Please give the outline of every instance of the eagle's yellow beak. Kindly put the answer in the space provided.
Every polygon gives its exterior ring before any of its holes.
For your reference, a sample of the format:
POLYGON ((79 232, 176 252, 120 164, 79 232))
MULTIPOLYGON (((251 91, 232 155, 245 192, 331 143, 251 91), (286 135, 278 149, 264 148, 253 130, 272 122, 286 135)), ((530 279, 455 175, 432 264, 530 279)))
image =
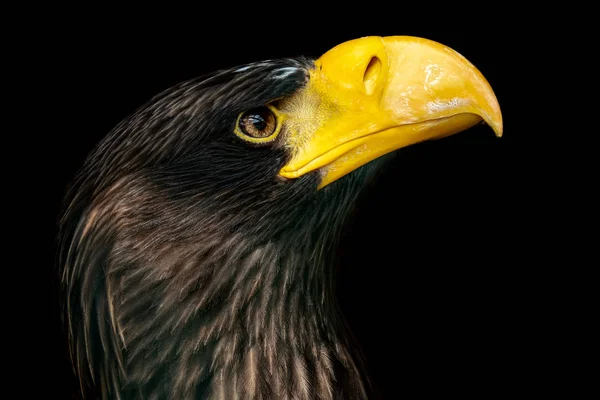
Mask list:
POLYGON ((306 87, 283 104, 281 110, 284 116, 287 134, 286 143, 293 155, 289 163, 281 169, 280 176, 287 178, 295 178, 319 168, 322 172, 321 188, 374 159, 394 150, 427 140, 442 138, 464 130, 482 120, 492 128, 499 138, 502 134, 502 117, 499 105, 491 87, 481 73, 468 61, 454 50, 433 41, 414 37, 394 36, 390 37, 368 37, 350 41, 337 46, 317 60, 306 87))

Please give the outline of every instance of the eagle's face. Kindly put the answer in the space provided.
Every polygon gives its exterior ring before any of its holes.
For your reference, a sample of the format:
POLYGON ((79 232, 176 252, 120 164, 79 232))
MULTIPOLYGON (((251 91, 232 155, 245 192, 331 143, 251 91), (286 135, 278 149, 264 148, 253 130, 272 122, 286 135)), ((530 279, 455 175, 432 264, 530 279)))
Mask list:
MULTIPOLYGON (((184 83, 161 94, 114 130, 92 157, 90 175, 101 174, 93 183, 96 193, 118 183, 145 179, 150 184, 160 185, 166 197, 186 203, 177 205, 185 212, 200 207, 224 226, 228 216, 235 218, 230 229, 240 228, 246 219, 255 229, 258 220, 281 226, 281 221, 294 221, 290 216, 308 201, 321 199, 329 205, 333 189, 326 186, 367 163, 400 147, 456 133, 484 119, 500 134, 501 120, 498 105, 484 77, 461 56, 444 46, 420 39, 403 37, 381 38, 372 37, 349 42, 335 48, 316 61, 306 59, 266 61, 222 71, 211 76, 184 83), (201 204, 203 199, 211 199, 207 204, 201 204)), ((348 193, 357 193, 354 185, 363 180, 357 172, 345 180, 348 193)))
POLYGON ((326 260, 340 224, 379 157, 410 144, 454 134, 484 119, 500 136, 503 125, 498 104, 484 77, 459 54, 437 43, 411 37, 369 37, 342 44, 315 61, 301 58, 261 62, 235 68, 181 84, 157 96, 114 129, 89 158, 71 190, 61 229, 64 296, 74 357, 82 377, 89 376, 107 392, 184 397, 191 394, 214 393, 226 386, 269 397, 319 390, 328 395, 362 387, 358 365, 337 319, 326 260), (312 367, 321 371, 308 391, 310 379, 300 376, 312 367), (260 370, 262 386, 244 374, 260 370), (298 349, 309 351, 299 363, 298 349))

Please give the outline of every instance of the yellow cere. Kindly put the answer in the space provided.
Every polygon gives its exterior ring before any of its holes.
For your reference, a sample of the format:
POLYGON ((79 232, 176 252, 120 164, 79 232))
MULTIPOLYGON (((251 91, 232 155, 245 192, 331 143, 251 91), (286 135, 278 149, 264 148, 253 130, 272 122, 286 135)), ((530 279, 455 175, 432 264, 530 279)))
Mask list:
POLYGON ((478 70, 463 57, 450 48, 429 40, 405 36, 389 37, 367 37, 343 43, 329 51, 316 61, 307 86, 279 104, 279 114, 284 124, 282 140, 292 155, 290 162, 281 169, 280 176, 292 179, 316 170, 322 171, 322 180, 319 187, 323 187, 372 160, 397 149, 426 140, 438 139, 461 131, 483 120, 501 137, 502 131, 502 118, 496 97, 488 83, 478 70))

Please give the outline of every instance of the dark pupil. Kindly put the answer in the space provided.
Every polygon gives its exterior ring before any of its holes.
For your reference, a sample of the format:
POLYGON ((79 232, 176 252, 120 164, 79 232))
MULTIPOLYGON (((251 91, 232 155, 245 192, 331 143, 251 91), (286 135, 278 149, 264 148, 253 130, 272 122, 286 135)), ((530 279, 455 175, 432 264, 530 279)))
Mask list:
POLYGON ((265 129, 267 124, 265 120, 261 115, 257 114, 253 114, 248 117, 248 122, 252 124, 256 130, 261 131, 265 129))

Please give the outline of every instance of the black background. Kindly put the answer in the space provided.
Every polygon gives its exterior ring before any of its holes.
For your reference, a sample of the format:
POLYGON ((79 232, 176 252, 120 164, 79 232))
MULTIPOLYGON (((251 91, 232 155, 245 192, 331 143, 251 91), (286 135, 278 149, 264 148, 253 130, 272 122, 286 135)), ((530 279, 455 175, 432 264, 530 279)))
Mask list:
MULTIPOLYGON (((299 7, 300 18, 292 19, 289 11, 268 14, 260 7, 229 10, 203 13, 196 18, 184 9, 151 21, 138 16, 118 18, 97 17, 93 12, 76 18, 61 17, 40 39, 43 44, 40 56, 46 68, 37 74, 53 87, 42 95, 45 106, 53 112, 43 132, 45 151, 52 159, 41 172, 50 195, 50 243, 54 243, 57 217, 65 188, 95 144, 122 119, 155 94, 176 83, 210 71, 265 59, 303 55, 316 57, 343 41, 367 35, 414 35, 436 40, 460 52, 479 68, 494 89, 504 114, 505 136, 498 140, 488 126, 480 125, 455 136, 402 149, 377 182, 363 196, 339 248, 340 271, 339 296, 346 315, 366 355, 372 376, 386 399, 415 393, 425 397, 434 394, 514 395, 520 385, 532 379, 539 340, 530 329, 536 317, 537 300, 529 297, 532 276, 526 255, 519 253, 526 244, 528 226, 521 216, 529 211, 522 199, 526 184, 520 164, 521 141, 527 133, 515 122, 518 111, 514 101, 513 80, 514 39, 498 33, 496 24, 456 15, 451 18, 440 13, 439 17, 451 22, 445 29, 419 12, 401 17, 358 10, 351 16, 327 17, 299 7)), ((49 257, 39 266, 44 288, 50 291, 42 311, 48 318, 40 345, 48 349, 45 394, 69 399, 77 392, 58 319, 55 294, 52 290, 54 248, 51 244, 49 257)))

